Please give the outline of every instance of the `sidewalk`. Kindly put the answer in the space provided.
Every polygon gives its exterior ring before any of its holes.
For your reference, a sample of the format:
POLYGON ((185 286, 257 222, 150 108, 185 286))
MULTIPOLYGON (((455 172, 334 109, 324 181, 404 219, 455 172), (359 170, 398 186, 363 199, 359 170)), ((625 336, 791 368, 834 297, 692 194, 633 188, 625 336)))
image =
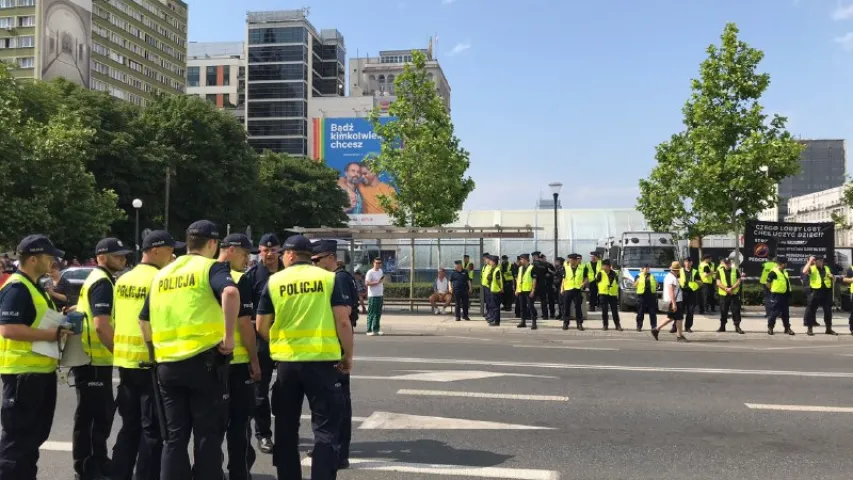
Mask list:
MULTIPOLYGON (((595 337, 650 337, 648 316, 644 322, 644 331, 636 332, 635 312, 620 312, 620 319, 624 332, 616 332, 611 318, 609 331, 603 331, 600 311, 594 312, 584 322, 585 331, 577 331, 575 321, 571 322, 569 331, 562 331, 562 321, 554 320, 538 321, 538 330, 515 328, 519 321, 511 312, 502 312, 502 321, 500 327, 490 327, 481 316, 471 314, 471 321, 456 322, 452 314, 440 315, 385 310, 382 317, 382 330, 389 333, 453 334, 480 333, 490 334, 595 337)), ((848 324, 848 312, 833 312, 833 328, 839 336, 825 336, 823 326, 815 328, 815 337, 808 337, 803 322, 804 308, 791 308, 791 324, 796 336, 784 335, 781 320, 777 320, 774 337, 769 337, 762 307, 750 307, 742 317, 741 327, 747 334, 741 335, 734 333, 733 322, 729 319, 726 333, 716 333, 719 326, 719 313, 694 316, 693 334, 687 334, 688 338, 716 339, 730 341, 755 340, 759 334, 762 339, 772 338, 792 340, 831 341, 853 343, 848 324)), ((363 332, 363 314, 356 332, 363 332)), ((658 313, 659 324, 665 320, 665 314, 658 313)), ((822 316, 819 310, 818 320, 822 325, 822 316)))

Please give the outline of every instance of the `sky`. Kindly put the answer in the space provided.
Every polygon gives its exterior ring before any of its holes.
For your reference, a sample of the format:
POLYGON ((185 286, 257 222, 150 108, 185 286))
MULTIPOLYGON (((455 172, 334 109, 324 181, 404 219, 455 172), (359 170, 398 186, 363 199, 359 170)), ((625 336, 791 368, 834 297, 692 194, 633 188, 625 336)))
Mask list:
POLYGON ((376 54, 381 50, 426 48, 430 36, 437 35, 436 55, 451 86, 452 119, 458 136, 470 156, 469 174, 478 185, 465 204, 466 209, 533 209, 539 196, 550 197, 549 182, 562 182, 562 208, 632 208, 636 203, 638 179, 646 177, 654 166, 654 147, 682 129, 681 109, 690 94, 690 80, 696 76, 709 44, 717 43, 727 21, 738 24, 741 39, 766 53, 759 70, 771 74, 771 84, 761 101, 766 113, 786 116, 790 133, 802 138, 850 139, 853 127, 853 0, 619 0, 597 1, 557 0, 359 0, 323 0, 299 3, 264 0, 190 0, 189 41, 237 41, 245 39, 245 11, 274 10, 310 7, 309 20, 317 29, 336 28, 344 35, 349 58, 376 54))

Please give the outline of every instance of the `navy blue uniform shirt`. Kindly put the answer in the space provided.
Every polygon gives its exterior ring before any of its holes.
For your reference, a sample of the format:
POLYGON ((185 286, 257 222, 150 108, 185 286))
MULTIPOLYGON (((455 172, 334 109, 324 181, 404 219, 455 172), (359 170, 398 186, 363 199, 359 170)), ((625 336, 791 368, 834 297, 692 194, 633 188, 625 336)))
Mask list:
MULTIPOLYGON (((343 282, 337 281, 337 275, 336 275, 331 297, 331 306, 351 306, 353 301, 347 290, 347 282, 343 282)), ((275 311, 268 288, 265 287, 259 301, 256 310, 256 315, 265 315, 274 314, 275 311)), ((304 262, 297 262, 292 265, 307 265, 310 263, 304 262)))
MULTIPOLYGON (((249 269, 243 278, 246 278, 249 283, 252 292, 253 312, 252 318, 254 320, 257 314, 257 309, 260 302, 260 299, 266 288, 269 278, 273 273, 266 267, 262 263, 258 263, 257 265, 249 269)), ((284 268, 282 261, 279 258, 279 271, 283 270, 284 268)))
MULTIPOLYGON (((213 292, 217 302, 221 304, 221 295, 225 288, 231 286, 235 286, 233 279, 230 273, 231 269, 228 263, 215 262, 211 267, 209 273, 209 283, 213 292)), ((146 299, 139 316, 139 320, 150 321, 150 305, 149 307, 150 294, 146 299)))
MULTIPOLYGON (((5 325, 11 325, 16 324, 30 326, 34 323, 36 316, 36 311, 30 294, 26 285, 20 282, 7 285, 0 292, 0 324, 5 325)), ((29 280, 48 302, 48 305, 51 305, 46 293, 39 285, 38 282, 33 282, 23 271, 17 272, 29 280)))
POLYGON ((469 289, 469 278, 467 274, 464 270, 460 271, 453 270, 448 277, 453 290, 467 293, 469 289))
POLYGON ((112 316, 114 299, 113 297, 114 287, 114 282, 112 273, 102 267, 96 267, 104 272, 109 278, 103 278, 95 282, 89 289, 88 298, 89 302, 88 306, 93 317, 102 316, 112 316))

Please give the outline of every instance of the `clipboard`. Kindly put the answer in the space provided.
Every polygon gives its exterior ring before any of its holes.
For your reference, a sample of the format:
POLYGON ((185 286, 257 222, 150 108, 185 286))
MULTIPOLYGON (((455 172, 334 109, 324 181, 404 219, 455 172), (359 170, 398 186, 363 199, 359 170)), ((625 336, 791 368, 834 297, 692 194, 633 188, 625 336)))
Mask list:
MULTIPOLYGON (((50 342, 44 341, 33 342, 32 347, 33 352, 39 354, 44 355, 59 361, 60 366, 65 367, 74 367, 89 364, 90 360, 83 348, 81 335, 73 335, 66 338, 61 352, 59 343, 55 341, 50 342)), ((53 310, 48 310, 43 317, 38 328, 42 330, 54 328, 65 324, 65 315, 53 310)))

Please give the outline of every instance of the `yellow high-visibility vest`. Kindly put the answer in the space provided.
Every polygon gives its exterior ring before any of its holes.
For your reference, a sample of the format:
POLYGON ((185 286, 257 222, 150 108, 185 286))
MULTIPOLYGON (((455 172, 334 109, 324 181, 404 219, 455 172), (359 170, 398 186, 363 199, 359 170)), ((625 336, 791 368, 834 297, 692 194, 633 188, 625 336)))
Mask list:
POLYGON ((139 315, 146 299, 150 292, 152 284, 159 270, 156 266, 145 264, 140 264, 120 277, 117 281, 114 290, 114 319, 115 325, 114 348, 114 366, 132 369, 140 369, 139 362, 146 362, 150 359, 139 324, 139 315))
MULTIPOLYGON (((239 326, 235 327, 234 337, 235 347, 233 353, 233 358, 231 362, 233 364, 245 364, 249 363, 249 353, 242 341, 242 337, 239 326)), ((236 285, 244 274, 235 270, 231 270, 231 275, 236 285)))
POLYGON ((489 286, 490 291, 493 293, 498 293, 502 292, 503 288, 503 278, 502 273, 500 268, 493 267, 491 270, 492 276, 489 286))
POLYGON ((583 283, 585 279, 585 265, 579 265, 573 269, 574 268, 569 265, 564 268, 566 273, 563 280, 562 287, 563 291, 579 290, 583 287, 583 283))
POLYGON ((682 288, 689 287, 693 292, 698 291, 699 286, 698 279, 698 273, 695 269, 691 269, 690 272, 689 279, 685 269, 681 269, 679 276, 679 283, 682 288))
POLYGON ((342 353, 332 308, 331 299, 336 274, 311 265, 301 264, 292 266, 271 276, 268 283, 269 294, 274 308, 275 317, 269 335, 271 359, 282 362, 336 361, 341 359, 342 353))
POLYGON ((609 272, 602 270, 600 273, 600 277, 597 283, 597 287, 599 295, 610 296, 618 296, 619 284, 617 275, 612 270, 609 272))
POLYGON ((761 285, 766 285, 768 276, 771 271, 777 267, 777 263, 770 261, 765 261, 762 265, 762 272, 760 277, 760 281, 761 285))
POLYGON ((809 282, 811 289, 815 290, 823 288, 830 289, 832 288, 832 275, 829 267, 825 265, 824 267, 824 274, 823 281, 821 281, 820 273, 817 266, 813 265, 810 269, 809 276, 809 282))
POLYGON ((210 269, 215 264, 214 260, 195 254, 180 256, 156 275, 149 300, 150 323, 155 351, 155 358, 158 362, 165 363, 181 361, 213 348, 221 342, 225 334, 224 315, 209 282, 210 269))
POLYGON ((770 291, 775 294, 787 294, 790 290, 790 282, 788 272, 780 270, 778 266, 771 271, 776 274, 776 278, 771 282, 770 291))
MULTIPOLYGON (((739 280, 736 269, 732 267, 727 273, 725 269, 721 267, 718 271, 718 274, 720 282, 727 287, 730 287, 735 284, 735 282, 739 280)), ((721 296, 726 296, 727 294, 725 290, 721 288, 718 288, 718 294, 721 296)), ((739 293, 740 289, 740 285, 731 292, 735 295, 739 293)))
POLYGON ((641 273, 638 275, 637 292, 638 295, 642 295, 646 293, 646 286, 645 277, 648 276, 650 280, 650 284, 652 292, 650 293, 656 293, 658 284, 656 278, 650 273, 647 274, 641 273))
MULTIPOLYGON (((58 361, 50 357, 32 352, 32 342, 11 340, 0 336, 0 374, 53 373, 58 365, 58 361)), ((55 306, 26 276, 19 273, 12 273, 0 289, 0 291, 17 283, 24 284, 30 294, 36 312, 35 319, 30 327, 37 329, 48 310, 55 310, 55 306)))
MULTIPOLYGON (((93 366, 113 366, 113 355, 101 341, 97 333, 91 308, 88 294, 91 287, 99 281, 106 280, 110 282, 111 287, 114 287, 113 278, 101 268, 94 268, 87 277, 81 289, 76 311, 86 315, 83 323, 82 336, 82 344, 85 352, 89 357, 93 366)), ((114 328, 114 322, 113 313, 110 316, 110 323, 114 328)))
POLYGON ((518 273, 516 293, 527 292, 532 291, 533 285, 533 280, 532 276, 533 266, 531 265, 526 266, 520 266, 518 273))

